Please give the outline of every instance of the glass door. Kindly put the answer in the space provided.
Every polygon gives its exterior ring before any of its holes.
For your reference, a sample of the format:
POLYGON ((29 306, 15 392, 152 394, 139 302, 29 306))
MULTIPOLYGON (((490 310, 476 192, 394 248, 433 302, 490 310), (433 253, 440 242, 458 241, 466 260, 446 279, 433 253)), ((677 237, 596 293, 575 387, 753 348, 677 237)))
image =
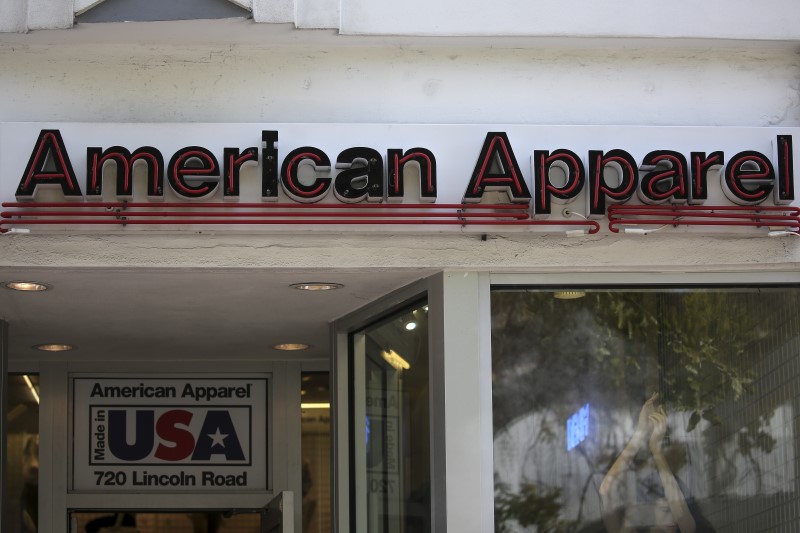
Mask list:
POLYGON ((402 533, 431 531, 430 431, 428 313, 427 300, 420 300, 351 334, 351 361, 353 390, 351 399, 352 471, 351 476, 354 489, 357 530, 373 533, 402 533))

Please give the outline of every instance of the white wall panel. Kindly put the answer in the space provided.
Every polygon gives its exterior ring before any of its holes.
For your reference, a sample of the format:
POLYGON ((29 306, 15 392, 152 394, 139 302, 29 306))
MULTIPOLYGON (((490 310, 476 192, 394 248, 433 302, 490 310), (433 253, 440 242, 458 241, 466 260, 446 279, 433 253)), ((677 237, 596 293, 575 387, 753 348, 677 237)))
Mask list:
POLYGON ((338 28, 340 16, 339 11, 339 0, 296 0, 295 24, 299 28, 313 29, 338 28))
POLYGON ((706 0, 702 2, 679 0, 668 2, 657 0, 609 0, 601 3, 591 0, 572 0, 567 7, 561 0, 498 0, 490 3, 477 0, 409 0, 399 3, 388 0, 342 0, 342 34, 398 35, 480 35, 678 37, 729 39, 798 39, 800 33, 795 22, 800 16, 800 4, 793 0, 764 0, 757 2, 745 0, 706 0))
POLYGON ((0 0, 0 32, 23 32, 27 30, 27 0, 0 0))
MULTIPOLYGON (((665 2, 657 0, 612 0, 600 3, 589 0, 573 0, 568 10, 560 0, 500 0, 490 3, 473 0, 410 0, 400 3, 383 0, 326 0, 323 7, 319 1, 300 1, 295 12, 294 3, 286 0, 274 2, 254 0, 252 4, 255 22, 295 22, 298 27, 316 27, 339 28, 343 34, 394 35, 465 35, 578 36, 784 40, 799 40, 800 33, 795 22, 800 14, 800 4, 792 0, 765 0, 758 2, 743 0, 707 0, 701 3, 684 0, 665 2), (341 5, 341 25, 338 14, 341 5)), ((73 22, 73 13, 85 10, 94 0, 4 0, 0 5, 0 32, 12 32, 27 28, 34 29, 70 28, 73 22)), ((242 4, 250 5, 248 0, 242 0, 242 4)))
POLYGON ((290 23, 294 21, 295 4, 294 0, 252 0, 252 11, 254 21, 260 23, 290 23))
POLYGON ((72 1, 56 0, 27 0, 28 7, 27 22, 27 27, 32 30, 43 29, 69 28, 73 26, 74 12, 72 1))
POLYGON ((614 47, 586 49, 515 49, 448 47, 278 46, 267 48, 251 46, 78 45, 60 46, 0 44, 0 121, 285 122, 487 123, 794 126, 800 124, 800 56, 784 49, 658 49, 614 47))

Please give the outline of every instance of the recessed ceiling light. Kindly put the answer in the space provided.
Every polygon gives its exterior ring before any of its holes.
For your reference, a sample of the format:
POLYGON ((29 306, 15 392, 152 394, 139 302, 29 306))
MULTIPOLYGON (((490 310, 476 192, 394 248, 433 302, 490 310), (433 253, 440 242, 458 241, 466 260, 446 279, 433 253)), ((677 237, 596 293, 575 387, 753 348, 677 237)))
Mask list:
POLYGON ((568 290, 564 291, 554 291, 553 296, 557 299, 567 300, 574 299, 578 299, 586 296, 586 292, 577 290, 568 290))
POLYGON ((278 344, 273 346, 274 349, 285 351, 295 351, 309 349, 310 345, 302 343, 284 343, 278 344))
POLYGON ((410 321, 406 323, 405 324, 404 326, 407 331, 411 331, 417 328, 417 323, 414 321, 410 321))
POLYGON ((57 352, 74 350, 76 348, 74 346, 67 344, 53 343, 44 344, 34 345, 33 348, 41 351, 52 352, 57 352))
POLYGON ((343 287, 343 285, 338 283, 320 282, 305 282, 303 283, 298 283, 290 285, 291 287, 299 290, 314 291, 322 291, 333 290, 338 289, 343 287))
POLYGON ((11 281, 4 284, 9 289, 19 291, 35 292, 47 290, 49 288, 46 284, 38 282, 30 281, 11 281))

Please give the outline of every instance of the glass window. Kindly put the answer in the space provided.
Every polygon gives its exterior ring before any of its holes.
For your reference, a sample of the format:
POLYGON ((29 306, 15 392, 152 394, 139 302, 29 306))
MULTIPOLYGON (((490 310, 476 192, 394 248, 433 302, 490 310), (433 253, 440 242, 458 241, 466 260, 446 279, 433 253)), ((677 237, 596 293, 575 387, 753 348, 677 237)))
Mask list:
POLYGON ((4 518, 2 531, 10 533, 32 533, 37 531, 38 523, 39 419, 39 380, 37 375, 8 375, 7 447, 7 471, 6 475, 7 501, 7 513, 4 518))
POLYGON ((422 302, 370 326, 352 336, 354 383, 351 426, 354 430, 354 478, 357 530, 372 533, 411 533, 430 531, 430 458, 428 338, 427 305, 422 302))
POLYGON ((495 528, 496 532, 548 531, 678 531, 683 532, 792 530, 799 519, 797 419, 800 414, 800 291, 797 287, 636 290, 496 290, 491 293, 495 528))
POLYGON ((331 449, 330 432, 330 389, 328 372, 306 372, 302 374, 301 389, 301 430, 302 452, 302 501, 303 533, 329 533, 331 529, 330 505, 331 501, 330 489, 331 485, 330 472, 331 449))

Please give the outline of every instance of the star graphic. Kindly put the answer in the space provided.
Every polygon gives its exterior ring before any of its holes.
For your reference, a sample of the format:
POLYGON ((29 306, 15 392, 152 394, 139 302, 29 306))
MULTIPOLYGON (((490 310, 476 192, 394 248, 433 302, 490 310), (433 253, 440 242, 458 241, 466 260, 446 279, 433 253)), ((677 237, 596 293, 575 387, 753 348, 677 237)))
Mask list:
POLYGON ((224 440, 229 434, 222 434, 218 427, 216 431, 213 435, 212 433, 206 434, 212 439, 212 448, 217 445, 224 446, 224 440))

